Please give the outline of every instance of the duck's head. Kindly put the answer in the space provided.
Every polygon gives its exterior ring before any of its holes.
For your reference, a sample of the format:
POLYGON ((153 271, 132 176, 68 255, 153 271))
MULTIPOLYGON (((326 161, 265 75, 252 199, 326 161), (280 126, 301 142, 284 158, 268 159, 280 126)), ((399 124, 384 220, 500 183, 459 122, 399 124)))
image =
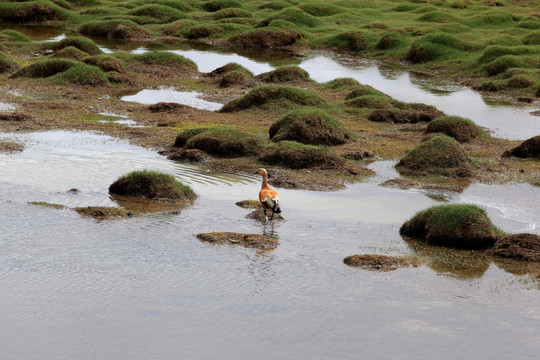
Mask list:
POLYGON ((260 168, 254 173, 257 174, 258 174, 262 176, 267 176, 267 172, 264 168, 260 168))

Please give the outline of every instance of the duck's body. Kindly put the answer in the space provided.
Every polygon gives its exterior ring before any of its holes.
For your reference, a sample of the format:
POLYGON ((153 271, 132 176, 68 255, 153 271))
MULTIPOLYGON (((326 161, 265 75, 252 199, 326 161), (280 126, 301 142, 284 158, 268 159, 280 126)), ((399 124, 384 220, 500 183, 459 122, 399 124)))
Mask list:
POLYGON ((259 193, 259 200, 261 203, 265 216, 267 215, 267 210, 271 210, 272 213, 269 219, 272 220, 275 213, 281 213, 279 197, 278 193, 274 190, 268 186, 267 179, 267 171, 262 168, 256 172, 261 175, 263 179, 261 189, 259 193))

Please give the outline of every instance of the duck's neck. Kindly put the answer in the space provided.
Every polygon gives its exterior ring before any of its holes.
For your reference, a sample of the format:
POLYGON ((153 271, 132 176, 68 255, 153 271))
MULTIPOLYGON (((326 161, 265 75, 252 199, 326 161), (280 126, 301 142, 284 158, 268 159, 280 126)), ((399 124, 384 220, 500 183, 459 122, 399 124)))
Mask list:
POLYGON ((267 174, 263 173, 262 176, 262 185, 263 187, 268 186, 267 179, 267 174))

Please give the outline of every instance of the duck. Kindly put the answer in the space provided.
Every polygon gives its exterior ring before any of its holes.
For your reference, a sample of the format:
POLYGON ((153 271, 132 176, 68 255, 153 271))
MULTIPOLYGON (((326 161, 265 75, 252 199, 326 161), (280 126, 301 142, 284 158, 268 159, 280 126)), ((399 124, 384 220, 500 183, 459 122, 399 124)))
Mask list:
POLYGON ((262 176, 262 184, 261 189, 259 193, 259 200, 261 203, 265 217, 267 217, 267 210, 271 210, 272 214, 269 218, 269 221, 273 219, 275 213, 281 213, 279 196, 277 192, 268 185, 267 180, 268 173, 264 168, 260 168, 254 173, 262 176))

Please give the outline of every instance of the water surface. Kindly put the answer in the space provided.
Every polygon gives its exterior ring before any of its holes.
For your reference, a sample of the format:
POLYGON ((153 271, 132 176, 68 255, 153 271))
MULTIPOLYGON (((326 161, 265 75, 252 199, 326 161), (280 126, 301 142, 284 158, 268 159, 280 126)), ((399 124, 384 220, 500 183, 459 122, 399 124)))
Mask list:
POLYGON ((210 172, 203 167, 169 161, 153 152, 98 133, 55 131, 27 134, 0 134, 0 138, 26 144, 23 153, 0 155, 0 286, 3 290, 0 300, 0 342, 3 358, 82 359, 110 358, 119 359, 207 359, 211 358, 266 359, 286 358, 355 359, 361 351, 384 359, 457 358, 493 359, 498 358, 533 359, 540 349, 540 292, 536 266, 489 260, 477 252, 450 251, 406 243, 398 234, 399 225, 418 210, 442 202, 473 202, 484 206, 496 224, 507 231, 538 230, 540 189, 522 185, 495 186, 473 185, 461 192, 436 197, 427 191, 390 189, 378 186, 378 182, 393 176, 391 162, 372 164, 378 174, 372 182, 350 185, 345 191, 319 192, 279 189, 286 221, 265 223, 243 218, 250 211, 236 206, 235 201, 255 198, 260 185, 259 177, 210 172), (193 187, 199 196, 194 205, 177 214, 167 213, 103 222, 79 217, 75 212, 29 205, 27 201, 43 201, 71 206, 101 205, 116 206, 107 193, 108 184, 127 172, 144 168, 167 172, 193 187), (341 262, 345 256, 357 253, 415 254, 426 258, 427 266, 384 273, 374 273, 351 268, 341 262), (275 251, 263 252, 235 247, 209 245, 198 241, 192 234, 209 231, 231 231, 273 234, 281 243, 275 251), (79 189, 78 193, 65 192, 73 187, 79 189))
POLYGON ((128 96, 123 96, 120 100, 131 102, 135 102, 149 105, 156 104, 160 102, 171 102, 189 106, 203 110, 218 111, 224 104, 208 101, 201 98, 204 94, 197 92, 191 92, 179 91, 173 88, 168 88, 152 89, 146 89, 142 90, 136 94, 128 96))

